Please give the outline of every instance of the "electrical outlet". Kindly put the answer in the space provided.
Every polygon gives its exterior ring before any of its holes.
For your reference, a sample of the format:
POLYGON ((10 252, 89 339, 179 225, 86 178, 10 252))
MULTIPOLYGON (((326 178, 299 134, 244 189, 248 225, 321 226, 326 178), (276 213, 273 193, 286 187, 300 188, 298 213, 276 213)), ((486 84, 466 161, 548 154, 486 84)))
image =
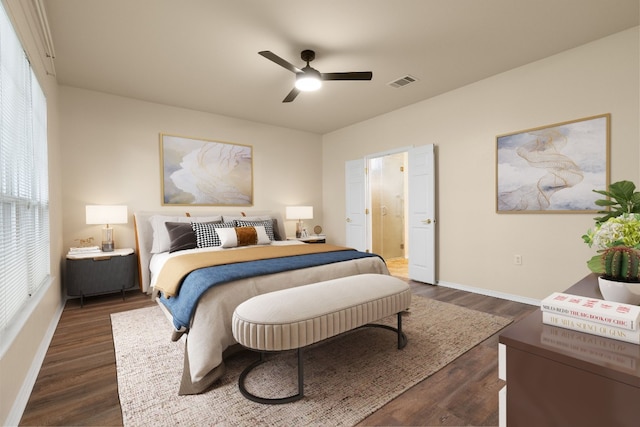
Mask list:
POLYGON ((514 257, 513 261, 515 265, 522 265, 522 256, 518 254, 517 253, 514 257))

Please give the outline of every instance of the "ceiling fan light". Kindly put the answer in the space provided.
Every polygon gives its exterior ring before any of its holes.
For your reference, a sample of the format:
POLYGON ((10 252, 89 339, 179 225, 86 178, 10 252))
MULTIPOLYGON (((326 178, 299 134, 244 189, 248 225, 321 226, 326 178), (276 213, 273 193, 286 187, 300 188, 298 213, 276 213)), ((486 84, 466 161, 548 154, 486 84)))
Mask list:
POLYGON ((322 82, 319 78, 315 76, 302 75, 296 78, 295 86, 298 90, 303 91, 313 91, 317 90, 322 86, 322 82))

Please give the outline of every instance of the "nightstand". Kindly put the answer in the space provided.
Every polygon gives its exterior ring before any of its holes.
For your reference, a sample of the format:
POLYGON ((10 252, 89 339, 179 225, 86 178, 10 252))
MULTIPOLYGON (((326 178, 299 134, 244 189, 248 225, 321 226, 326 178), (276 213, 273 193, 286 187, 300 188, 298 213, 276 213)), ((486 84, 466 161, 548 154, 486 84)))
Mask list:
POLYGON ((323 233, 319 235, 310 235, 306 237, 297 238, 293 237, 288 237, 287 240, 294 240, 301 241, 307 243, 326 243, 326 237, 323 233))
POLYGON ((126 290, 133 289, 136 285, 136 272, 137 268, 136 257, 132 248, 118 249, 111 252, 83 253, 71 253, 67 255, 66 264, 66 280, 67 296, 80 296, 81 308, 83 305, 85 296, 121 292, 124 300, 126 290))

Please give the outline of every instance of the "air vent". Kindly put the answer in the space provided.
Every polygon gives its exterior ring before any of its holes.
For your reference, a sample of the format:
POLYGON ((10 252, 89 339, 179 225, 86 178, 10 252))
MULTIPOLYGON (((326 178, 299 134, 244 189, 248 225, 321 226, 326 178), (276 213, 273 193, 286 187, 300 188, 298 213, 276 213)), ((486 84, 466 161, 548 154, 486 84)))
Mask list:
POLYGON ((388 85, 395 88, 399 88, 404 87, 408 85, 417 81, 418 79, 410 75, 406 75, 398 79, 388 83, 388 85))

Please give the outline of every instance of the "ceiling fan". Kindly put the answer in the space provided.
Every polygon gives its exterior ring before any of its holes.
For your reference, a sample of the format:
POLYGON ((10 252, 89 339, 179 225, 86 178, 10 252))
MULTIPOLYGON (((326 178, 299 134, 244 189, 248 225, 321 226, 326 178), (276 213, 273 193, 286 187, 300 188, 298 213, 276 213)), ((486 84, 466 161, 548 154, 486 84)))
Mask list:
POLYGON ((302 60, 306 62, 306 66, 300 69, 270 51, 260 51, 259 54, 288 70, 296 74, 296 81, 295 86, 283 100, 284 103, 293 101, 301 91, 311 91, 319 89, 322 85, 322 81, 339 80, 372 80, 372 72, 347 72, 321 73, 308 64, 315 59, 315 52, 312 50, 303 50, 301 53, 302 60))

